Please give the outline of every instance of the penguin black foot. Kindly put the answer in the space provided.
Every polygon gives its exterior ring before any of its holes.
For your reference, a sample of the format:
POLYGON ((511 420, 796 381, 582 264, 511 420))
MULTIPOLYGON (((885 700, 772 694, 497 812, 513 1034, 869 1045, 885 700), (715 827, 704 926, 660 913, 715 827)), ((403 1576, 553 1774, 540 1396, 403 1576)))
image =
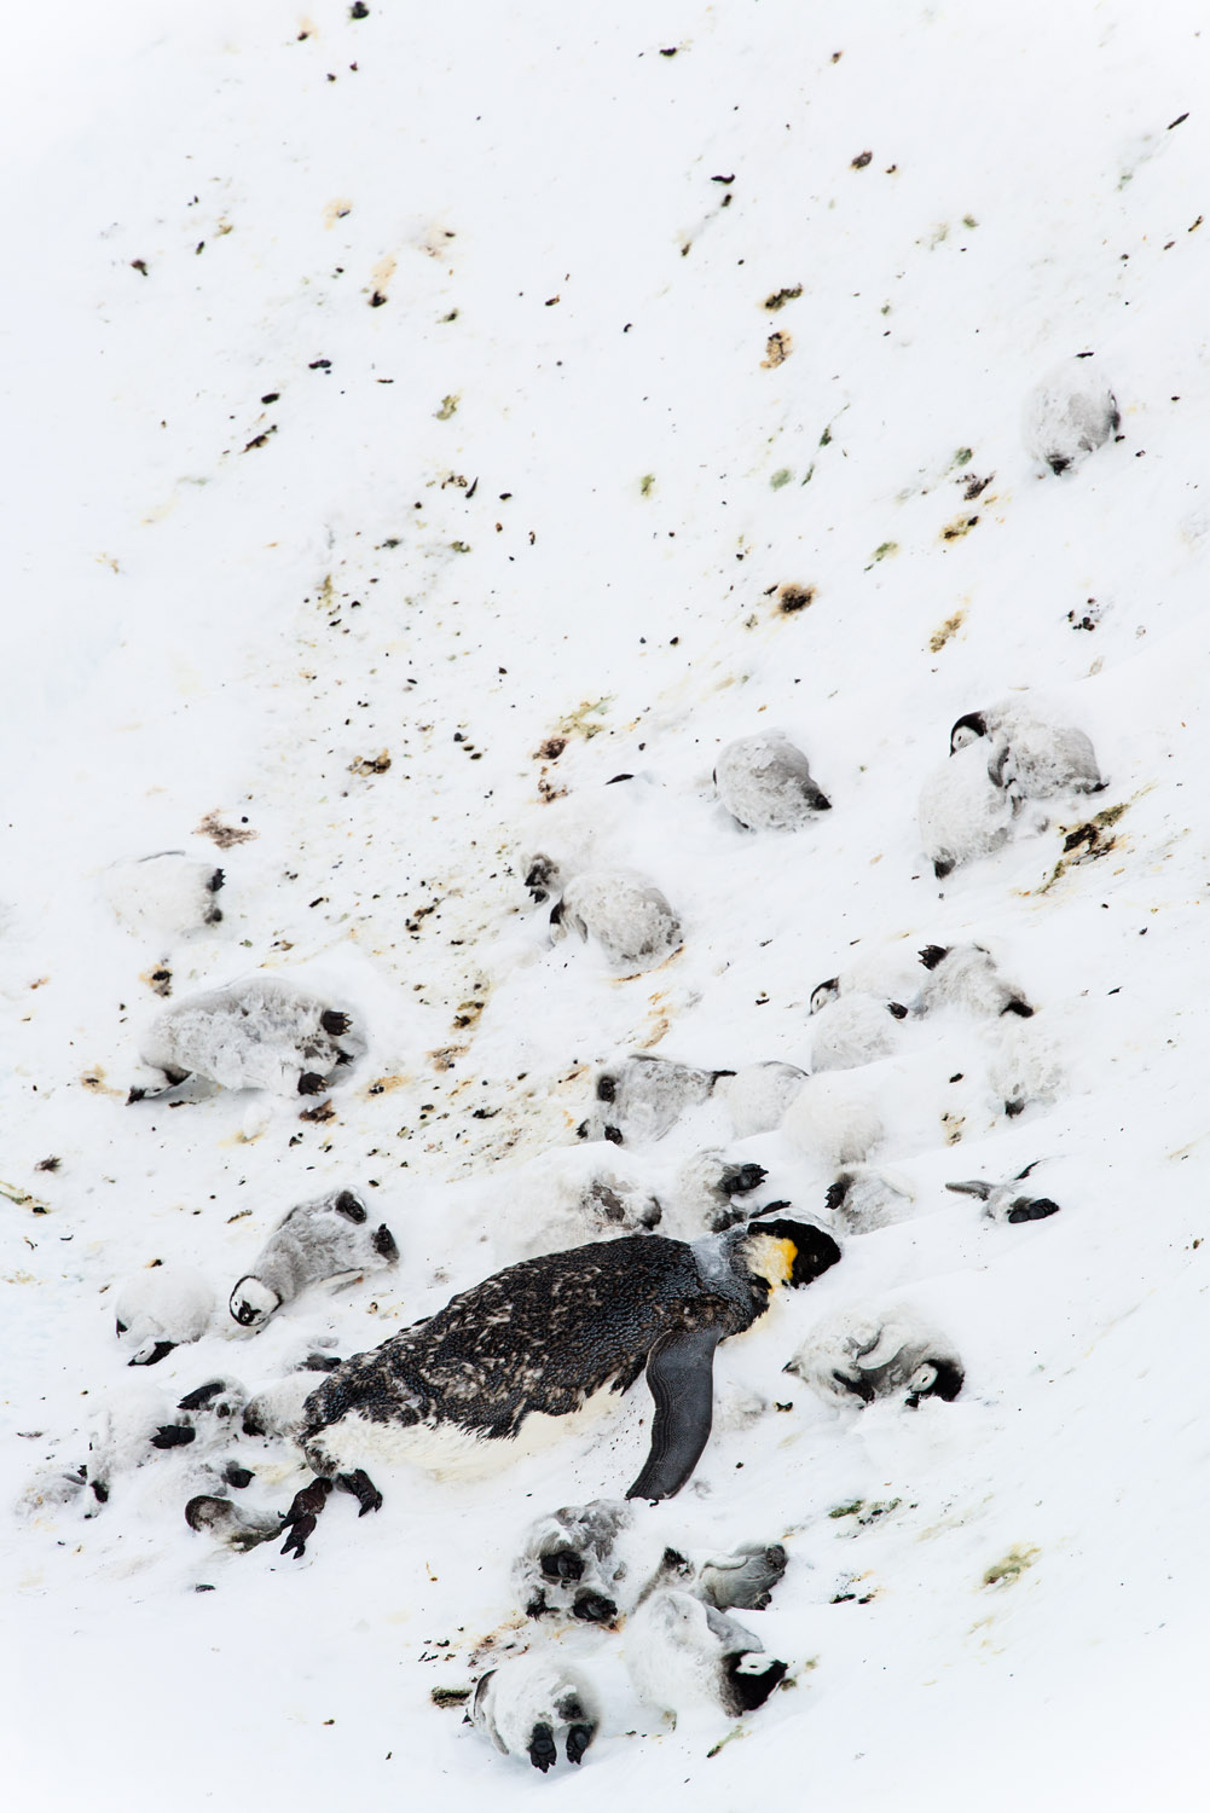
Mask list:
POLYGON ((583 1573, 583 1557, 577 1552, 569 1547, 546 1552, 539 1557, 539 1562, 543 1576, 551 1580, 579 1580, 583 1573))
POLYGON ((577 1724, 569 1727, 566 1740, 566 1754, 569 1762, 579 1765, 595 1735, 595 1727, 587 1724, 577 1724))
POLYGON ((545 1723, 538 1723, 533 1728, 527 1749, 533 1766, 544 1773, 557 1762, 557 1752, 551 1726, 545 1723))
POLYGON ((297 1092, 301 1095, 317 1095, 323 1092, 325 1085, 324 1078, 317 1073, 305 1072, 298 1077, 297 1092))
POLYGON ((585 1592, 576 1596, 572 1609, 573 1615, 577 1620, 593 1623, 609 1624, 618 1616, 618 1607, 614 1601, 599 1593, 585 1592))
POLYGON ((1046 1218, 1060 1211, 1060 1206, 1051 1199, 1044 1198, 1038 1199, 1018 1198, 1009 1208, 1006 1218, 1009 1223, 1021 1223, 1046 1218))
POLYGON ((332 1489, 332 1481, 317 1477, 306 1487, 297 1492, 278 1533, 287 1537, 280 1552, 301 1558, 305 1551, 306 1542, 312 1534, 332 1489))
POLYGON ((372 1511, 377 1512, 383 1504, 383 1496, 370 1479, 363 1469, 358 1468, 352 1473, 338 1475, 335 1483, 343 1490, 355 1497, 359 1505, 359 1516, 363 1516, 372 1511))
POLYGON ((321 1024, 324 1030, 333 1036, 339 1036, 347 1032, 352 1024, 349 1016, 336 1010, 328 1009, 321 1014, 321 1024))

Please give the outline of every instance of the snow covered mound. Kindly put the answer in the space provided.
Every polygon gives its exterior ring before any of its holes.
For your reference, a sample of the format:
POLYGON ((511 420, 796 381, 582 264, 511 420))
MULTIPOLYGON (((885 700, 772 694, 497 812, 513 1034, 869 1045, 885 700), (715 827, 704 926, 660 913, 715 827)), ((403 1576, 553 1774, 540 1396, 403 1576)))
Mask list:
MULTIPOLYGON (((1207 1370, 1205 829, 1207 284, 1210 35, 1191 9, 1092 4, 952 9, 769 0, 582 8, 129 1, 12 18, 0 133, 25 182, 9 207, 6 699, 0 1304, 8 1359, 0 1416, 6 1785, 21 1806, 113 1813, 421 1798, 510 1809, 560 1791, 595 1813, 624 1801, 729 1808, 775 1797, 920 1813, 1198 1806, 1207 1454, 1196 1391, 1207 1370), (648 1454, 655 1406, 641 1377, 591 1415, 489 1441, 487 1475, 441 1477, 399 1460, 331 1499, 300 1561, 277 1541, 294 1495, 330 1496, 300 1460, 305 1403, 325 1378, 509 1265, 592 1240, 694 1238, 757 1215, 830 1230, 842 1259, 716 1351, 710 1440, 678 1496, 631 1504, 625 1539, 584 1573, 611 1616, 577 1617, 566 1581, 535 1618, 536 1528, 624 1493, 648 1454), (289 1204, 318 1211, 311 1256, 281 1248, 289 1204), (759 1592, 702 1594, 758 1556, 759 1592)), ((769 1279, 794 1263, 784 1236, 767 1240, 769 1279)))

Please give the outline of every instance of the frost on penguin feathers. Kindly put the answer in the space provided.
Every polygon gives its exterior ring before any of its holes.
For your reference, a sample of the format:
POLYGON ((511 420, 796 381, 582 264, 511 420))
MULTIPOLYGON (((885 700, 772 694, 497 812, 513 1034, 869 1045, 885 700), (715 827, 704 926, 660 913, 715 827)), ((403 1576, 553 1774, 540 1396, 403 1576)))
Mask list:
POLYGON ((960 716, 950 731, 951 756, 980 741, 1005 784, 1010 782, 1023 799, 1048 798, 1067 789, 1085 793, 1100 792, 1104 787, 1093 744, 1085 732, 1075 726, 1048 721, 1019 701, 1011 698, 960 716))
POLYGON ((1092 355, 1078 355, 1055 366, 1030 393, 1024 407, 1022 426, 1026 452, 1057 475, 1077 466, 1119 431, 1121 419, 1115 395, 1092 361, 1092 355))
MULTIPOLYGON (((147 1032, 141 1054, 146 1063, 162 1071, 170 1087, 194 1073, 228 1089, 263 1088, 280 1095, 317 1094, 340 1080, 344 1070, 365 1048, 353 1030, 351 1016, 288 982, 266 975, 257 976, 188 998, 159 1014, 147 1032)), ((133 1090, 132 1100, 146 1092, 133 1090)))
POLYGON ((131 1353, 129 1366, 155 1365, 177 1346, 198 1341, 206 1332, 215 1307, 215 1294, 207 1276, 190 1267, 154 1265, 135 1274, 119 1289, 114 1308, 117 1334, 131 1353))
POLYGON ((352 1191, 342 1190, 294 1206, 278 1225, 256 1259, 251 1271, 237 1282, 230 1295, 230 1314, 242 1327, 259 1328, 310 1285, 349 1273, 377 1270, 395 1263, 399 1256, 395 1240, 385 1223, 372 1228, 363 1201, 352 1191))
POLYGON ((469 1717, 503 1755, 527 1756, 534 1767, 544 1773, 558 1761, 558 1740, 562 1735, 567 1761, 579 1765, 601 1723, 598 1696, 586 1674, 553 1650, 540 1649, 521 1656, 507 1658, 479 1679, 473 1691, 469 1717))
POLYGON ((746 830, 790 830, 800 827, 814 817, 831 809, 831 802, 813 780, 806 755, 780 732, 767 732, 732 741, 720 751, 713 776, 720 799, 727 810, 746 830))
POLYGON ((223 914, 216 897, 224 885, 224 871, 211 862, 190 857, 183 851, 168 851, 137 859, 118 861, 101 875, 100 889, 117 917, 132 931, 172 936, 183 936, 222 922, 223 914))

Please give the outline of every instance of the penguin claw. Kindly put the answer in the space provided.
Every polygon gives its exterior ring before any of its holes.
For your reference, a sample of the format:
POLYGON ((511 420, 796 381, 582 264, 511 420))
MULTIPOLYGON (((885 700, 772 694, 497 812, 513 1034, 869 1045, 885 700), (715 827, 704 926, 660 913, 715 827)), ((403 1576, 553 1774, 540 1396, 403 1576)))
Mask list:
POLYGON ((533 1766, 544 1773, 557 1761, 557 1752, 551 1727, 544 1723, 538 1723, 533 1727, 528 1748, 528 1753, 533 1766))
POLYGON ((593 1731, 591 1727, 580 1723, 569 1728, 566 1740, 566 1754, 569 1762, 577 1765, 581 1763, 583 1757, 592 1741, 593 1731))

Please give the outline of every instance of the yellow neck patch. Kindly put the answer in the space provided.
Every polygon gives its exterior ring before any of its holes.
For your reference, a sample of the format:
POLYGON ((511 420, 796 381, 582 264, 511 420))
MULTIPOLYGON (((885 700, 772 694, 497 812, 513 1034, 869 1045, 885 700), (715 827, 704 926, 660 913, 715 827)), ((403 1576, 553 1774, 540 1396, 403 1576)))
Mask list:
POLYGON ((748 1247, 748 1266, 754 1275, 762 1277, 772 1286, 790 1283, 798 1249, 794 1241, 787 1238, 761 1234, 754 1237, 748 1247))

